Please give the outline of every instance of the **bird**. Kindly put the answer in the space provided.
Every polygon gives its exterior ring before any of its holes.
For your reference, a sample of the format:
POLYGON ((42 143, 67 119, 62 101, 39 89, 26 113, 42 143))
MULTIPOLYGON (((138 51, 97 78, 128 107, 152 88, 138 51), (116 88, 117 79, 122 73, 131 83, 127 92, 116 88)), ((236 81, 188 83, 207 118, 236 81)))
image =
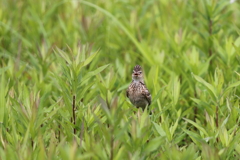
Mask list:
POLYGON ((128 88, 126 92, 126 95, 134 106, 138 108, 142 108, 143 110, 151 104, 151 95, 144 82, 143 71, 141 66, 140 65, 136 65, 133 70, 132 75, 132 81, 128 88))

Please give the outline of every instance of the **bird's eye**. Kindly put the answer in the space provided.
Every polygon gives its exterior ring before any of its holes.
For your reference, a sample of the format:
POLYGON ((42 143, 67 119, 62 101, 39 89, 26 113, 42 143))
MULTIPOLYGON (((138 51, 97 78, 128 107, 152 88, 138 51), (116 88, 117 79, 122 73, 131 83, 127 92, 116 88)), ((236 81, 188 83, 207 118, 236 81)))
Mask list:
POLYGON ((139 73, 142 74, 141 70, 139 73))

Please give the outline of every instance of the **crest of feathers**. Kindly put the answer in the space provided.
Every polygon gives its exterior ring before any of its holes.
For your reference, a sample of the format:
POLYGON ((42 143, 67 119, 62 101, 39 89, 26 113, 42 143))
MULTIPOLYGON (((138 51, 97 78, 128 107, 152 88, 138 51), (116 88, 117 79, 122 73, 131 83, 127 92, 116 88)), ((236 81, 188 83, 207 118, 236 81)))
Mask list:
POLYGON ((138 72, 136 71, 141 71, 142 69, 140 65, 136 65, 134 68, 134 71, 138 72))

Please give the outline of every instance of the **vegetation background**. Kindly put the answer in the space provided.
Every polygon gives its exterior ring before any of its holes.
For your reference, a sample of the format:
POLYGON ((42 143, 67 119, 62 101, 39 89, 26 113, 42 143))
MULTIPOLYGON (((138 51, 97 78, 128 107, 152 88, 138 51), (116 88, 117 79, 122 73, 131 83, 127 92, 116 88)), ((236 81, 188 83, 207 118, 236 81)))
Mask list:
POLYGON ((240 2, 224 0, 201 0, 195 1, 173 0, 110 0, 66 1, 52 0, 1 0, 0 5, 0 143, 0 159, 18 159, 22 160, 53 159, 73 160, 78 159, 129 159, 133 160, 148 159, 168 159, 172 160, 195 159, 199 160, 240 159, 240 132, 239 127, 240 105, 240 64, 240 2), (150 107, 154 114, 149 115, 147 110, 143 111, 133 107, 124 94, 131 81, 131 73, 133 68, 137 63, 144 68, 145 81, 152 94, 153 103, 150 107))

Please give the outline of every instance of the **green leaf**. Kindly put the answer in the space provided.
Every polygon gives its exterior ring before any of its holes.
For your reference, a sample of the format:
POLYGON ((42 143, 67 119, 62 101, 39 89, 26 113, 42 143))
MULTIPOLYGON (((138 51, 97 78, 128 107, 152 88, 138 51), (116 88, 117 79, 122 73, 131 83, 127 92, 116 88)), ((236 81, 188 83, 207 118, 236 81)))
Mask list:
POLYGON ((208 136, 208 134, 206 130, 198 124, 194 122, 191 120, 184 118, 183 119, 191 124, 201 131, 201 132, 205 134, 205 136, 208 136))
POLYGON ((203 142, 204 142, 202 138, 201 139, 200 135, 189 130, 182 128, 183 131, 187 134, 188 134, 195 144, 196 144, 200 147, 201 147, 203 142))
POLYGON ((10 66, 6 67, 4 67, 0 68, 0 76, 2 74, 10 68, 10 66))
POLYGON ((6 29, 10 31, 14 36, 15 34, 15 37, 20 39, 26 46, 27 47, 32 47, 32 44, 30 40, 25 37, 27 36, 23 36, 19 33, 22 33, 16 30, 12 27, 10 26, 12 25, 7 25, 4 23, 2 22, 4 21, 0 21, 0 26, 1 26, 6 29))
POLYGON ((198 105, 202 103, 202 101, 198 99, 194 98, 191 98, 191 100, 198 104, 198 105))
POLYGON ((156 130, 159 134, 159 135, 163 137, 167 135, 166 134, 162 127, 156 123, 155 122, 151 122, 153 123, 156 130))
POLYGON ((215 81, 215 85, 217 88, 217 93, 220 94, 223 88, 222 87, 224 83, 224 79, 223 75, 222 70, 221 70, 217 68, 216 67, 214 77, 215 81))
POLYGON ((68 64, 71 64, 71 61, 69 57, 65 52, 60 49, 56 47, 56 51, 55 52, 61 56, 68 64))
POLYGON ((6 104, 6 98, 5 96, 6 92, 5 94, 6 90, 6 84, 5 77, 5 73, 3 72, 1 76, 0 87, 1 88, 0 91, 0 123, 3 123, 4 116, 6 104))
POLYGON ((230 90, 231 92, 231 89, 240 85, 240 81, 236 81, 238 82, 233 83, 227 87, 224 91, 223 95, 221 96, 225 96, 230 90))
POLYGON ((90 72, 82 78, 81 86, 82 85, 84 85, 87 81, 88 79, 96 75, 102 71, 110 65, 108 64, 103 66, 102 66, 93 71, 90 72))
POLYGON ((161 145, 162 144, 163 144, 165 138, 161 137, 157 137, 153 139, 148 142, 145 149, 145 153, 148 154, 158 149, 161 145))
POLYGON ((178 118, 174 125, 170 127, 170 130, 171 138, 173 138, 173 136, 178 125, 178 123, 179 119, 178 118))
POLYGON ((215 88, 209 83, 205 81, 205 80, 200 77, 196 75, 192 74, 195 79, 200 83, 204 85, 210 92, 213 97, 217 100, 217 96, 215 88))
POLYGON ((120 22, 116 17, 106 10, 98 6, 93 3, 87 1, 83 1, 83 0, 79 2, 94 8, 103 13, 113 20, 113 22, 114 22, 123 30, 136 46, 139 50, 140 52, 147 61, 151 64, 155 63, 154 62, 153 59, 150 55, 147 50, 148 49, 147 44, 146 45, 143 41, 143 44, 140 44, 134 36, 127 28, 127 27, 124 26, 123 23, 120 22), (144 45, 145 47, 145 48, 143 47, 144 45))
MULTIPOLYGON (((158 98, 159 100, 160 95, 166 87, 165 85, 164 87, 162 87, 154 97, 151 104, 153 105, 156 101, 157 103, 158 98)), ((129 85, 129 84, 128 83, 128 85, 129 85)))
POLYGON ((179 77, 175 77, 173 82, 172 91, 173 101, 174 107, 178 102, 178 101, 180 93, 180 82, 178 78, 179 77))
POLYGON ((98 51, 96 52, 87 58, 84 62, 83 67, 89 64, 98 53, 98 51))

